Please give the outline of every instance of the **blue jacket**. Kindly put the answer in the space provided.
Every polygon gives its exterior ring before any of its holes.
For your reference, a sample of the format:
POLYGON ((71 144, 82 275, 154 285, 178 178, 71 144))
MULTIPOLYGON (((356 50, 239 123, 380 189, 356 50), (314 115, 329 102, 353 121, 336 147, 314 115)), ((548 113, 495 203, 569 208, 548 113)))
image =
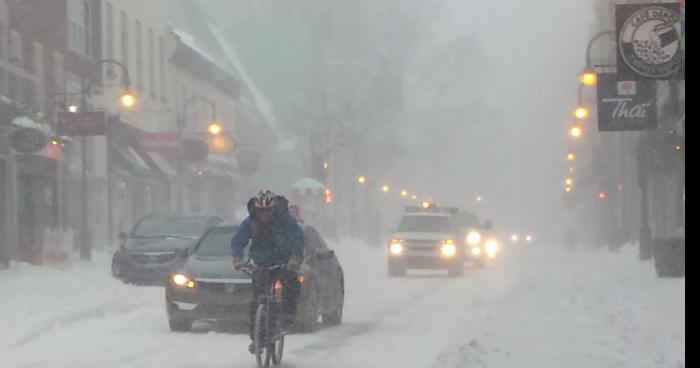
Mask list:
POLYGON ((270 266, 280 264, 286 264, 293 255, 303 258, 303 253, 305 241, 303 231, 294 219, 286 213, 285 213, 269 224, 263 225, 249 217, 242 222, 240 228, 231 241, 231 245, 233 256, 242 257, 244 249, 251 240, 250 256, 255 263, 260 266, 270 266))

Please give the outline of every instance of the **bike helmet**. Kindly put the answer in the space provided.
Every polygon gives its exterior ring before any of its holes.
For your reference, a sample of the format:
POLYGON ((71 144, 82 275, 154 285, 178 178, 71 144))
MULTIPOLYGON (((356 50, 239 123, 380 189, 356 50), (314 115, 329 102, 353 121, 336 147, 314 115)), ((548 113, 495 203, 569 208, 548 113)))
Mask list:
POLYGON ((275 205, 275 201, 276 195, 272 192, 268 190, 261 190, 253 199, 253 208, 258 209, 270 209, 275 205))

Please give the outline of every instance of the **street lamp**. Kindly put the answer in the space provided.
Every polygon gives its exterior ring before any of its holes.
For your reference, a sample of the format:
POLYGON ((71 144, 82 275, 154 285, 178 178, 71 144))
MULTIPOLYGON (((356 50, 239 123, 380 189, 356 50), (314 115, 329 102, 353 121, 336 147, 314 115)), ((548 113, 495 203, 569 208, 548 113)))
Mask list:
POLYGON ((401 190, 400 194, 403 198, 404 197, 408 196, 408 191, 404 189, 405 190, 401 190))
POLYGON ((575 157, 576 156, 572 153, 568 153, 566 158, 567 158, 568 161, 574 161, 575 157))
POLYGON ((565 184, 568 186, 572 186, 573 184, 573 179, 569 178, 566 178, 565 180, 565 184))
POLYGON ((597 84, 597 74, 593 67, 590 54, 592 46, 595 41, 603 36, 615 34, 613 30, 608 30, 599 33, 594 36, 589 42, 587 46, 586 57, 586 65, 583 71, 579 75, 579 79, 582 85, 591 86, 597 84))
POLYGON ((364 176, 360 176, 357 178, 357 182, 360 184, 365 184, 366 181, 366 177, 364 176))
POLYGON ((597 75, 596 71, 592 69, 587 68, 579 74, 579 79, 580 83, 586 86, 592 86, 596 84, 597 82, 597 75))
POLYGON ((208 132, 212 135, 216 136, 220 134, 223 130, 222 125, 215 121, 211 121, 208 127, 208 132))
MULTIPOLYGON (((198 95, 189 98, 182 107, 180 119, 178 123, 178 128, 180 131, 185 128, 186 122, 185 120, 188 107, 195 101, 202 101, 207 103, 211 110, 212 117, 210 123, 209 121, 208 130, 209 132, 215 135, 220 133, 223 129, 221 125, 217 120, 216 106, 211 100, 204 96, 198 95), (213 125, 218 125, 219 132, 214 134, 211 130, 213 125)), ((212 128, 216 130, 218 128, 212 128)))
POLYGON ((383 191, 381 192, 388 193, 390 189, 388 185, 383 185, 381 189, 383 191))
MULTIPOLYGON (((87 111, 88 102, 87 99, 92 96, 92 78, 99 67, 105 64, 113 64, 118 66, 123 72, 123 77, 122 81, 124 89, 120 97, 120 101, 123 106, 129 108, 135 105, 136 99, 131 92, 129 74, 127 68, 120 62, 114 59, 101 59, 92 64, 86 75, 82 81, 80 90, 81 98, 81 106, 80 111, 87 111)), ((86 260, 90 260, 91 256, 90 233, 88 229, 88 182, 86 161, 87 151, 86 136, 81 134, 81 218, 80 241, 80 258, 86 260)), ((109 155, 110 149, 110 137, 109 130, 110 124, 108 122, 105 133, 107 143, 107 190, 108 234, 109 240, 111 243, 112 227, 112 209, 111 172, 109 155)), ((78 113, 77 106, 72 105, 67 108, 72 113, 78 113)))
POLYGON ((574 110, 573 115, 580 120, 582 120, 589 116, 589 111, 586 107, 582 105, 578 105, 574 110))
POLYGON ((582 128, 576 123, 574 123, 569 130, 569 135, 573 138, 579 138, 582 136, 583 132, 582 128))

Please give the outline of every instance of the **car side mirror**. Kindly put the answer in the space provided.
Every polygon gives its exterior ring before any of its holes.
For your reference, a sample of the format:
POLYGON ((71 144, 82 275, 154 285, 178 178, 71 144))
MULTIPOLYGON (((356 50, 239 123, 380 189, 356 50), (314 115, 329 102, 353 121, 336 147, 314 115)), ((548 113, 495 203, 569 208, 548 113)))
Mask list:
POLYGON ((125 232, 123 231, 118 234, 118 238, 122 246, 124 245, 128 237, 128 234, 125 232))
POLYGON ((328 260, 333 258, 335 254, 333 250, 330 250, 330 251, 323 253, 318 254, 317 257, 318 260, 328 260))

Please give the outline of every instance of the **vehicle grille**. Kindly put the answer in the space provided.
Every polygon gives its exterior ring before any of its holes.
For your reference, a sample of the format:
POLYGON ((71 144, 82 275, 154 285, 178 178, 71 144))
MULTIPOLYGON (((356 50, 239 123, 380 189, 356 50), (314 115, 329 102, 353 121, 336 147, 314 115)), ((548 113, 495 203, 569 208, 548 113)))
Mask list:
POLYGON ((131 259, 138 263, 147 264, 166 264, 172 262, 176 259, 176 255, 173 251, 173 253, 169 253, 149 254, 142 253, 130 254, 131 259))
POLYGON ((426 251, 434 251, 438 250, 439 246, 439 242, 434 240, 407 240, 405 244, 407 250, 426 251))
POLYGON ((249 284, 238 284, 218 282, 207 282, 197 281, 197 286, 200 290, 215 293, 232 293, 249 292, 253 285, 249 284), (231 291, 233 287, 233 291, 231 291))

